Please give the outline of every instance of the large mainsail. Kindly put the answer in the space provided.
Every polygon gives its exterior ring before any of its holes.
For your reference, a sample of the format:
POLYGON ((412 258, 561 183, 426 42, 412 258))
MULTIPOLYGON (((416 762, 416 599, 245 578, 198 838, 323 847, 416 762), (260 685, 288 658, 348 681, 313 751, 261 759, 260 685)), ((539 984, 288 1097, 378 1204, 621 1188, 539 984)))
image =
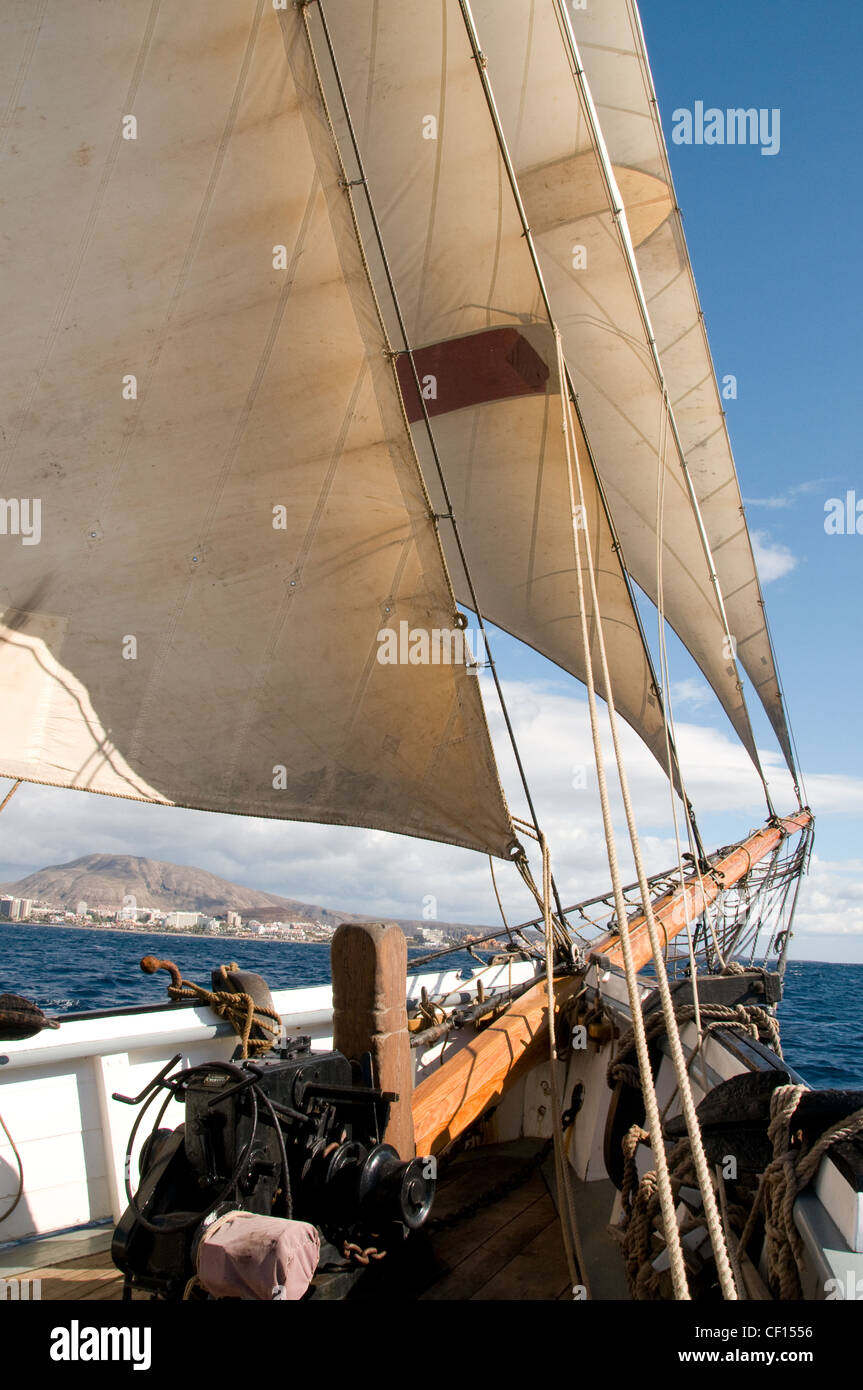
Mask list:
POLYGON ((212 0, 169 6, 77 0, 49 11, 35 1, 0 13, 4 127, 3 492, 0 774, 117 795, 248 814, 372 826, 506 854, 514 835, 497 776, 477 683, 463 664, 380 663, 380 631, 448 633, 457 622, 455 603, 311 65, 299 12, 261 0, 212 0))
POLYGON ((614 164, 633 237, 637 264, 669 389, 671 403, 705 523, 739 657, 766 710, 791 770, 795 764, 752 550, 722 406, 672 180, 638 10, 634 0, 603 0, 602 4, 573 9, 571 21, 611 159, 614 164), (646 199, 651 188, 653 205, 664 210, 663 217, 639 230, 639 197, 646 199), (627 190, 631 180, 641 180, 641 192, 627 190))

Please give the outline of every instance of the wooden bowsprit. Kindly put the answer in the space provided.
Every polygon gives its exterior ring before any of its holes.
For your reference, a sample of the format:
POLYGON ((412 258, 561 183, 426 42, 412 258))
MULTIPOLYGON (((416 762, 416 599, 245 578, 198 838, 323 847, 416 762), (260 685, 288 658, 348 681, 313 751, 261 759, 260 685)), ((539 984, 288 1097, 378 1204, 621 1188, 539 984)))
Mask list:
MULTIPOLYGON (((794 816, 783 818, 755 833, 712 867, 710 872, 691 878, 673 894, 669 894, 653 906, 654 919, 665 940, 670 941, 723 892, 745 877, 753 866, 773 852, 784 839, 807 828, 812 822, 811 812, 803 811, 794 816)), ((652 953, 646 919, 642 913, 629 923, 628 933, 636 968, 640 969, 652 959, 652 953)), ((600 938, 591 949, 590 958, 598 964, 623 968, 623 956, 619 932, 612 931, 600 938)))
MULTIPOLYGON (((418 1154, 438 1153, 462 1134, 482 1113, 499 1100, 507 1086, 523 1072, 525 1064, 532 1064, 543 1056, 548 1016, 546 983, 543 979, 514 1002, 508 1010, 416 1087, 413 1098, 413 1116, 418 1154)), ((710 874, 690 879, 678 890, 657 902, 653 913, 663 937, 672 940, 682 929, 721 893, 745 877, 752 867, 773 852, 786 837, 804 830, 812 823, 811 812, 804 811, 767 826, 751 836, 713 866, 710 874)), ((598 940, 591 950, 591 959, 601 966, 623 966, 619 932, 609 932, 598 940)), ((652 957, 646 921, 642 914, 628 926, 637 968, 643 967, 652 957)), ((555 1002, 558 1009, 581 985, 581 977, 565 977, 555 985, 555 1002)))

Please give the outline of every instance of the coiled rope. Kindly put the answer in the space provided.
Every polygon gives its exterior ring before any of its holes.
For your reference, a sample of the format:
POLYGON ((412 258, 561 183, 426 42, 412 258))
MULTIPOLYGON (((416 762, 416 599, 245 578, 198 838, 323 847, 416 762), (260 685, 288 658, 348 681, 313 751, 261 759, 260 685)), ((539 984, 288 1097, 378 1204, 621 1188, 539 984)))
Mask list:
MULTIPOLYGON (((152 974, 161 969, 169 971, 173 983, 167 987, 168 996, 174 1000, 196 1001, 208 1006, 219 1016, 228 1021, 241 1041, 241 1059, 269 1051, 281 1031, 281 1017, 273 1010, 259 1004, 247 993, 225 990, 210 990, 182 978, 179 969, 173 962, 148 955, 141 960, 141 968, 145 973, 152 974), (255 1024, 261 1029, 263 1036, 251 1039, 251 1029, 255 1024)), ((238 969, 237 963, 221 965, 219 971, 222 981, 228 986, 227 974, 238 969)))
MULTIPOLYGON (((673 1012, 678 1025, 698 1020, 698 1015, 708 1023, 700 1030, 705 1034, 720 1028, 733 1028, 742 1030, 755 1040, 765 1042, 778 1056, 782 1057, 779 1027, 776 1019, 761 1006, 740 1004, 733 1006, 702 1002, 698 1011, 693 1004, 678 1006, 673 1012)), ((626 1059, 635 1049, 635 1031, 631 1028, 621 1036, 616 1053, 607 1070, 609 1085, 620 1079, 632 1085, 633 1069, 626 1059)), ((648 1042, 667 1031, 666 1020, 662 1011, 656 1010, 646 1016, 645 1035, 648 1042)))
MULTIPOLYGON (((796 1199, 812 1181, 825 1154, 836 1144, 863 1134, 863 1108, 828 1129, 809 1149, 791 1148, 791 1125, 805 1086, 791 1085, 777 1087, 772 1094, 768 1136, 773 1146, 773 1160, 763 1172, 756 1187, 754 1176, 743 1178, 737 1188, 735 1202, 727 1205, 725 1226, 734 1263, 739 1270, 761 1215, 764 1221, 765 1258, 767 1279, 771 1294, 779 1300, 799 1300, 804 1296, 801 1278, 805 1265, 805 1246, 793 1216, 796 1199)), ((639 1182, 635 1156, 640 1143, 650 1142, 648 1134, 638 1125, 633 1125, 623 1139, 622 1224, 608 1231, 621 1242, 629 1286, 634 1299, 652 1299, 662 1296, 663 1274, 655 1268, 656 1251, 653 1237, 660 1219, 656 1172, 650 1170, 639 1182)), ((690 1142, 685 1137, 669 1152, 668 1163, 675 1189, 694 1184, 695 1170, 690 1142)), ((685 1217, 680 1228, 682 1236, 706 1224, 704 1215, 694 1212, 685 1217)), ((720 1172, 716 1176, 723 1196, 720 1172)))
POLYGON ((863 1132, 863 1109, 858 1110, 824 1132, 808 1150, 791 1148, 791 1123, 801 1097, 808 1088, 800 1085, 779 1086, 772 1092, 768 1136, 773 1145, 773 1160, 762 1174, 756 1196, 740 1238, 739 1246, 744 1252, 753 1232, 760 1212, 764 1217, 768 1280, 773 1294, 781 1299, 799 1299, 803 1296, 800 1278, 804 1265, 804 1245, 793 1216, 794 1202, 814 1177, 823 1157, 833 1145, 854 1138, 863 1132))

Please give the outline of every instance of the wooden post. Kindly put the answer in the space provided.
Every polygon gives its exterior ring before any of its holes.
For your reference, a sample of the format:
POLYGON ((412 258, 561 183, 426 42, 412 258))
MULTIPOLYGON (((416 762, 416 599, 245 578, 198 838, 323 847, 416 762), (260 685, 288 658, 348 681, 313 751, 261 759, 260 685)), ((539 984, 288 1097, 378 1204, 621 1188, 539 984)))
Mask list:
POLYGON ((393 923, 340 924, 332 938, 331 953, 334 1047, 353 1061, 366 1051, 372 1053, 377 1083, 382 1090, 397 1092, 400 1100, 391 1105, 389 1120, 383 1139, 395 1148, 403 1160, 415 1156, 414 1129, 412 1111, 413 1070, 407 1024, 406 997, 407 948, 403 931, 393 923))

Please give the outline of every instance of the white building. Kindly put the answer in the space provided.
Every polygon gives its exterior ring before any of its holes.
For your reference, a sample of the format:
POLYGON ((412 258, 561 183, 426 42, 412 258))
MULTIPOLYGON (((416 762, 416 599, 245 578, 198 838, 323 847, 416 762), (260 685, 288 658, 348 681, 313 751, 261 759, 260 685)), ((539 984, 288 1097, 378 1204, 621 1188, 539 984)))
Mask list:
POLYGON ((206 924, 210 920, 204 913, 176 911, 168 914, 165 919, 165 929, 181 930, 206 924))

